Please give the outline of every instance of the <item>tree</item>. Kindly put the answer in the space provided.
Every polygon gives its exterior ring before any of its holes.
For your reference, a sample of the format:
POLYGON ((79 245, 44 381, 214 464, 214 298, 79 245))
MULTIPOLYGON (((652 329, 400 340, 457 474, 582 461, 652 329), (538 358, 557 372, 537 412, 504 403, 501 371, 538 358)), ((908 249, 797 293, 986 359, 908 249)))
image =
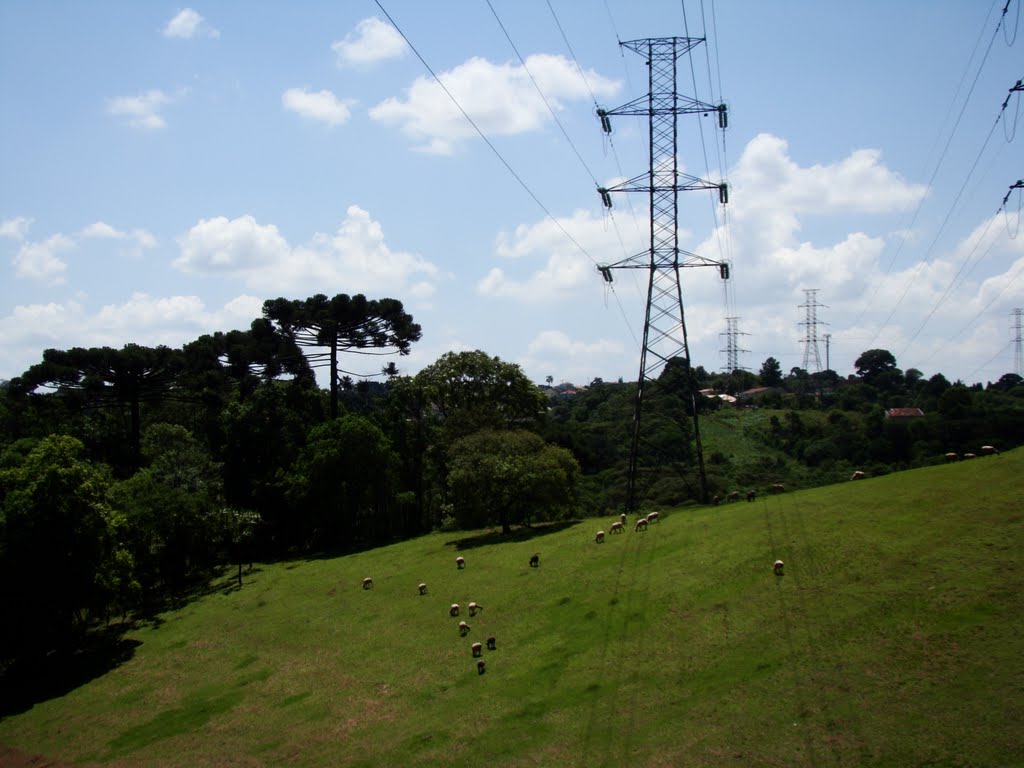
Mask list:
POLYGON ((763 363, 760 369, 759 374, 761 385, 767 387, 781 387, 783 380, 783 375, 781 365, 778 360, 773 357, 768 357, 763 363))
POLYGON ((18 466, 0 471, 0 497, 2 501, 0 520, 0 605, 6 629, 0 633, 0 650, 10 655, 27 652, 43 654, 54 648, 67 647, 85 628, 90 616, 104 613, 110 598, 104 587, 117 581, 110 574, 119 571, 117 533, 121 521, 106 501, 110 475, 105 468, 83 460, 83 443, 67 435, 52 435, 40 441, 18 466))
POLYGON ((343 352, 362 354, 409 354, 411 343, 420 340, 421 328, 405 310, 401 302, 390 298, 369 300, 361 293, 351 297, 345 294, 338 294, 329 299, 321 293, 304 300, 289 300, 282 298, 265 301, 262 312, 266 319, 275 323, 285 337, 299 347, 326 348, 326 351, 310 354, 308 358, 311 368, 328 366, 329 370, 331 419, 339 417, 338 392, 341 373, 352 374, 339 368, 339 354, 343 352), (393 352, 384 352, 389 347, 393 352))
POLYGON ((512 524, 527 524, 534 520, 555 519, 574 512, 576 504, 576 491, 580 474, 579 466, 567 449, 546 444, 539 435, 523 430, 487 430, 463 437, 451 446, 451 469, 448 478, 455 517, 463 528, 500 524, 504 534, 510 533, 512 524))
POLYGON ((855 362, 855 367, 857 375, 868 384, 875 385, 875 381, 884 374, 898 371, 895 358, 889 350, 879 349, 872 349, 862 353, 855 362))
POLYGON ((35 365, 11 384, 21 391, 31 393, 40 387, 56 389, 59 393, 78 395, 85 408, 128 409, 128 446, 131 460, 137 466, 140 458, 141 410, 143 404, 161 401, 170 396, 182 367, 181 352, 164 346, 151 348, 129 343, 120 350, 109 348, 74 348, 67 350, 48 349, 44 351, 43 362, 35 365))

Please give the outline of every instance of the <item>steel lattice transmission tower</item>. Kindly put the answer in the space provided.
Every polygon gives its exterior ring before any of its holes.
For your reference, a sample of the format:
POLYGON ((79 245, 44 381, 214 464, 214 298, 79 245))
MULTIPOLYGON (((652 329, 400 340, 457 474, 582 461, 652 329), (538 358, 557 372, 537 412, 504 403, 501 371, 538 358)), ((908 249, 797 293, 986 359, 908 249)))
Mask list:
POLYGON ((805 309, 806 320, 799 324, 806 326, 806 333, 804 338, 805 348, 803 363, 804 370, 810 373, 812 360, 815 366, 813 372, 821 372, 822 368, 818 344, 818 336, 817 329, 819 324, 825 324, 817 320, 817 308, 827 306, 817 302, 817 289, 803 289, 806 296, 805 303, 798 306, 805 309))
POLYGON ((728 374, 736 370, 746 370, 746 368, 740 366, 738 362, 738 353, 743 352, 749 352, 749 350, 739 348, 737 344, 737 337, 743 335, 749 335, 738 330, 738 322, 740 318, 736 317, 726 317, 727 330, 719 334, 726 337, 726 346, 725 350, 719 350, 726 352, 727 363, 724 369, 728 374))
POLYGON ((1014 322, 1013 328, 1014 332, 1015 356, 1015 373, 1019 376, 1024 376, 1024 350, 1022 350, 1022 309, 1016 308, 1011 311, 1014 322))
POLYGON ((645 58, 649 74, 649 93, 618 108, 597 110, 604 131, 611 132, 610 115, 647 116, 649 133, 649 171, 612 187, 597 189, 605 206, 611 207, 611 192, 642 192, 649 196, 650 220, 650 245, 647 250, 619 262, 597 267, 606 281, 611 282, 613 269, 639 269, 648 272, 647 301, 637 391, 635 396, 626 505, 627 512, 637 508, 640 496, 641 468, 648 487, 661 466, 680 464, 645 440, 642 418, 644 399, 654 394, 659 376, 670 363, 681 372, 692 417, 701 499, 706 501, 707 489, 689 352, 680 277, 681 270, 688 267, 717 266, 723 278, 728 278, 728 264, 707 259, 679 248, 679 192, 694 190, 716 190, 722 205, 728 201, 725 183, 714 183, 681 173, 678 149, 678 123, 681 115, 717 113, 719 128, 727 126, 726 106, 708 104, 677 93, 677 61, 706 39, 682 37, 640 39, 619 44, 645 58))

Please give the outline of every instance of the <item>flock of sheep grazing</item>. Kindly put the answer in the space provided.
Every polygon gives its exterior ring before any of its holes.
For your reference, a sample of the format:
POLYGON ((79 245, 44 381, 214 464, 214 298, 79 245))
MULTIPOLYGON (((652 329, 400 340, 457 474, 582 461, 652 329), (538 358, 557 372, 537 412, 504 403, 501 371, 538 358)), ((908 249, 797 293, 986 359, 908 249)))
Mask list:
MULTIPOLYGON (((658 522, 660 518, 659 513, 655 511, 639 517, 635 522, 634 529, 635 532, 645 531, 650 523, 658 522)), ((624 512, 617 521, 612 522, 609 528, 610 533, 623 533, 627 522, 627 516, 624 512)), ((605 530, 598 530, 595 536, 595 542, 600 544, 605 542, 605 530)))
MULTIPOLYGON (((954 462, 962 460, 966 460, 976 458, 979 454, 967 452, 961 455, 954 452, 949 452, 944 455, 946 462, 954 462)), ((999 451, 995 446, 989 445, 982 445, 979 450, 980 455, 998 455, 999 451)))

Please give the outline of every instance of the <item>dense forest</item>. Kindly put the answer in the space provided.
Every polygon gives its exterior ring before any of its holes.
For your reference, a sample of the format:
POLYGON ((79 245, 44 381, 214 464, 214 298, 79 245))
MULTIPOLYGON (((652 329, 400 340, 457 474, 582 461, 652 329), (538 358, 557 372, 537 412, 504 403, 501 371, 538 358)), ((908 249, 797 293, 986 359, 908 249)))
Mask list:
MULTIPOLYGON (((0 383, 0 605, 6 620, 0 633, 0 671, 12 660, 76 647, 90 628, 131 616, 152 615, 227 565, 238 578, 254 560, 354 551, 440 529, 528 526, 533 523, 620 511, 625 501, 637 387, 635 381, 551 387, 531 382, 519 367, 481 351, 446 354, 413 376, 402 376, 390 361, 376 380, 353 381, 343 366, 353 355, 406 355, 421 332, 398 300, 343 295, 269 300, 249 329, 203 336, 180 348, 148 347, 50 349, 22 376, 0 383), (315 370, 325 369, 328 389, 318 387, 315 370)), ((644 507, 696 505, 739 489, 764 489, 774 482, 803 487, 837 482, 856 468, 875 475, 941 461, 946 453, 966 454, 988 445, 1009 448, 1024 442, 1024 381, 1016 374, 973 386, 900 368, 891 352, 865 350, 850 377, 792 369, 787 375, 772 357, 758 370, 715 374, 672 360, 645 394, 644 450, 669 459, 644 466, 644 507), (696 424, 701 424, 703 446, 696 448, 696 424)))

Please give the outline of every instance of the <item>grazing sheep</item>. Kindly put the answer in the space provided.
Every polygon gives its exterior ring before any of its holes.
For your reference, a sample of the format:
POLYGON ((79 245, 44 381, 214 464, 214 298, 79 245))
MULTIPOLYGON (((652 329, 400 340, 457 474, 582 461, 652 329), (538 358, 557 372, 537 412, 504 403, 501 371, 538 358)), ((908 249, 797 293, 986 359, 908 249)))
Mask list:
POLYGON ((471 617, 475 616, 478 611, 482 611, 483 607, 474 602, 469 602, 468 607, 469 613, 471 617))
POLYGON ((465 561, 463 557, 459 555, 456 559, 457 569, 463 569, 465 566, 465 561))
POLYGON ((729 493, 727 497, 729 501, 738 501, 740 498, 740 491, 734 491, 729 493))
POLYGON ((954 452, 947 452, 944 457, 947 462, 952 462, 959 461, 960 458, 958 454, 954 452))
POLYGON ((646 530, 648 526, 648 522, 646 518, 640 517, 636 522, 634 530, 637 531, 646 530))
POLYGON ((449 613, 450 613, 450 616, 455 617, 459 616, 460 608, 459 604, 456 603, 451 605, 449 613))
POLYGON ((995 447, 991 445, 983 445, 980 449, 981 453, 985 455, 998 455, 999 451, 995 447))
POLYGON ((595 540, 596 543, 603 543, 605 539, 605 532, 602 530, 600 530, 596 533, 595 540))
POLYGON ((780 493, 785 492, 786 489, 785 486, 780 483, 776 483, 771 485, 769 489, 771 493, 780 493))
POLYGON ((650 512, 646 517, 647 523, 656 523, 660 522, 660 516, 659 512, 650 512))
POLYGON ((864 479, 867 475, 862 471, 857 469, 851 476, 850 480, 857 480, 864 479))
POLYGON ((473 657, 478 657, 482 656, 482 644, 478 642, 474 642, 471 647, 473 657))
POLYGON ((539 567, 539 553, 536 553, 531 556, 529 563, 530 567, 539 567))
POLYGON ((624 533, 624 524, 621 522, 613 522, 610 527, 610 532, 614 534, 615 533, 624 533))
POLYGON ((621 513, 620 516, 620 522, 621 522, 624 527, 627 521, 627 516, 625 513, 621 513))
POLYGON ((775 575, 780 576, 784 575, 784 563, 781 559, 775 561, 773 565, 773 570, 775 575))
POLYGON ((488 651, 489 650, 496 650, 496 640, 495 636, 489 636, 486 641, 488 651))
POLYGON ((972 453, 965 453, 962 458, 965 460, 972 459, 977 457, 976 454, 972 453))
POLYGON ((363 589, 370 589, 374 586, 372 577, 367 577, 363 579, 362 585, 363 589))
POLYGON ((752 489, 747 491, 746 498, 748 502, 754 502, 756 498, 756 491, 752 489))
POLYGON ((470 632, 470 626, 464 621, 460 621, 458 626, 461 638, 465 636, 470 632))
POLYGON ((478 675, 479 673, 481 675, 485 673, 485 669, 486 665, 484 660, 480 659, 477 662, 478 675))
POLYGON ((427 584, 425 583, 420 583, 418 587, 420 596, 421 595, 425 595, 427 592, 427 584))

